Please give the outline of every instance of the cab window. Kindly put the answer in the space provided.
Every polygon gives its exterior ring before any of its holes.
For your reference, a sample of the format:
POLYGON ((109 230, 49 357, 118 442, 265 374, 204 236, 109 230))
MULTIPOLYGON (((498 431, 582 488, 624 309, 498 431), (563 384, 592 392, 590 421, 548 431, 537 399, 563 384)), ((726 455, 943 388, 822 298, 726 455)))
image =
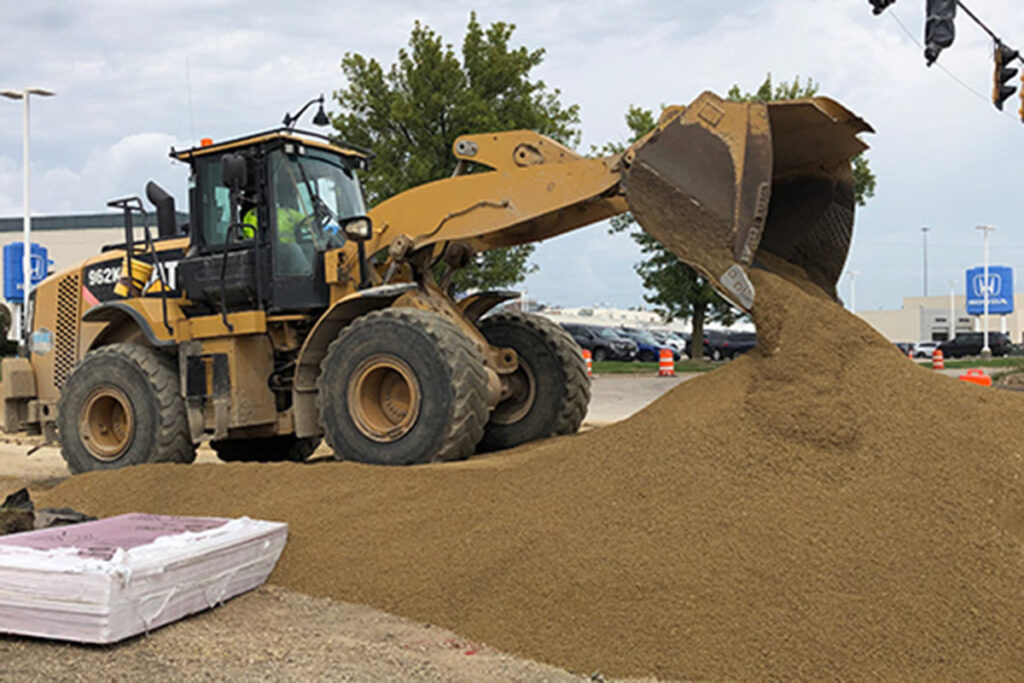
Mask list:
MULTIPOLYGON (((230 190, 223 184, 220 157, 205 159, 198 162, 198 185, 199 201, 202 208, 201 220, 203 241, 207 248, 220 249, 224 245, 231 217, 230 190)), ((245 239, 249 234, 236 233, 232 238, 232 243, 245 239)))
POLYGON ((273 152, 270 158, 274 230, 275 274, 284 277, 308 277, 313 275, 319 255, 328 249, 340 247, 346 242, 339 225, 340 219, 365 214, 362 196, 354 170, 337 158, 310 148, 301 153, 287 153, 281 150, 273 152))

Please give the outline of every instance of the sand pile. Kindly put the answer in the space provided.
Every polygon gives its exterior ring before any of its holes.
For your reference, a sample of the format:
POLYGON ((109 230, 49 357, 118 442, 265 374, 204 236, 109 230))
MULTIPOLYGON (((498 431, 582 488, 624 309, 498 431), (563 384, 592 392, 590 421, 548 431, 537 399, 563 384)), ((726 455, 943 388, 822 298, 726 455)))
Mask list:
POLYGON ((295 590, 368 604, 448 628, 496 647, 579 671, 689 679, 758 678, 1011 679, 1024 672, 1024 490, 1020 425, 1024 396, 966 385, 915 366, 861 322, 824 298, 763 272, 755 272, 761 348, 705 377, 686 383, 626 422, 586 434, 553 440, 465 463, 392 470, 336 462, 312 465, 151 466, 79 476, 40 497, 44 505, 68 505, 97 516, 137 510, 161 513, 247 516, 289 521, 293 535, 272 581, 295 590))

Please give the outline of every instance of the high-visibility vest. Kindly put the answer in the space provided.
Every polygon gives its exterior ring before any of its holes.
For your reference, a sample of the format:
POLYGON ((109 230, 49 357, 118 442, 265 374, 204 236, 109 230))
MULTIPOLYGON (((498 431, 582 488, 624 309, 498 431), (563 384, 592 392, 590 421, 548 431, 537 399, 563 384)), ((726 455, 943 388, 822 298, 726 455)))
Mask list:
MULTIPOLYGON (((295 226, 308 216, 297 210, 286 207, 278 207, 277 211, 278 229, 278 241, 282 243, 296 243, 295 226)), ((254 238, 258 229, 258 219, 255 207, 246 212, 242 219, 244 224, 242 228, 243 238, 248 239, 254 238)))

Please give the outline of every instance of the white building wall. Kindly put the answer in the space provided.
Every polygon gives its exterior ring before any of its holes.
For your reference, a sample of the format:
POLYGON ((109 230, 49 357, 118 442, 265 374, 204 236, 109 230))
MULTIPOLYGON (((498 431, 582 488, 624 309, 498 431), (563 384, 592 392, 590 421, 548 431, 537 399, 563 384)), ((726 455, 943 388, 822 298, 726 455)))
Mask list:
MULTIPOLYGON (((948 329, 950 299, 948 295, 927 297, 905 297, 901 308, 894 310, 860 311, 856 314, 870 324, 884 336, 892 341, 912 342, 933 339, 933 332, 945 333, 948 329)), ((1024 342, 1024 316, 1021 311, 1024 306, 1024 293, 1014 294, 1014 313, 1007 316, 989 315, 989 331, 1006 331, 1013 342, 1024 342)), ((956 316, 956 331, 981 331, 983 324, 983 316, 967 316, 965 296, 959 295, 954 297, 956 316)))

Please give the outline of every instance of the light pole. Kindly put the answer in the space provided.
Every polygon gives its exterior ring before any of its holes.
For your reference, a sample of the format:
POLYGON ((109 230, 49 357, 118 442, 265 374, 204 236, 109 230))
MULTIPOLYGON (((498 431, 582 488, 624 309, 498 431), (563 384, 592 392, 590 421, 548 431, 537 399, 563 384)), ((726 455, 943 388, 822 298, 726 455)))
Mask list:
POLYGON ((22 261, 23 275, 23 299, 21 315, 20 335, 27 349, 30 332, 31 321, 29 311, 29 298, 31 286, 31 259, 30 174, 30 95, 36 95, 46 97, 56 95, 53 91, 40 88, 26 88, 20 91, 5 89, 0 91, 0 95, 13 100, 24 100, 23 127, 23 257, 22 261))
POLYGON ((993 226, 977 226, 977 229, 983 231, 984 239, 983 284, 983 346, 981 353, 982 358, 991 358, 991 350, 989 344, 989 291, 990 287, 989 276, 989 233, 997 228, 993 226))
POLYGON ((852 313, 856 313, 856 293, 855 286, 856 278, 859 274, 859 271, 853 270, 849 270, 850 278, 850 309, 852 313))
POLYGON ((955 336, 956 319, 955 308, 955 290, 957 279, 952 279, 949 281, 950 285, 950 308, 949 329, 947 335, 947 340, 953 340, 955 336))
POLYGON ((922 227, 921 229, 923 236, 923 296, 928 297, 928 271, 927 248, 927 235, 930 229, 929 227, 922 227))

